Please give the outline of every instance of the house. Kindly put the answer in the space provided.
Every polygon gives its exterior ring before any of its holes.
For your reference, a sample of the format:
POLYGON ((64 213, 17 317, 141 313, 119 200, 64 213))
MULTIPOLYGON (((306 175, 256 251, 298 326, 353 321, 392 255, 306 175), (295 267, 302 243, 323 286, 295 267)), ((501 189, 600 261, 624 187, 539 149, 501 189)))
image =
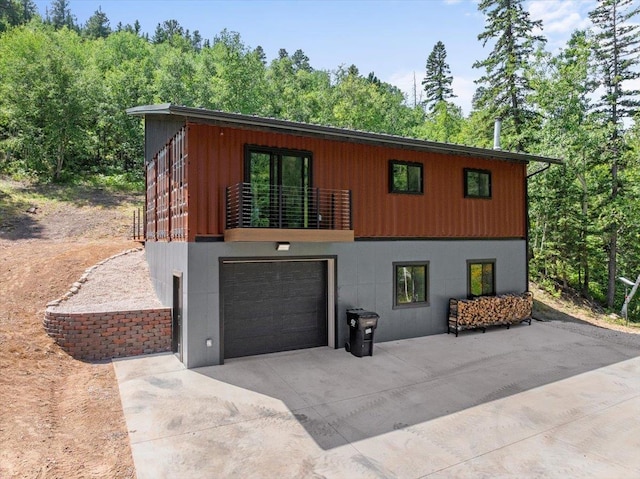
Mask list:
POLYGON ((310 347, 342 348, 349 336, 345 310, 356 307, 377 312, 380 318, 375 335, 376 343, 446 332, 448 298, 527 291, 528 284, 527 247, 527 163, 560 163, 554 159, 525 154, 477 148, 266 118, 164 104, 131 108, 127 113, 144 118, 146 171, 145 248, 153 282, 162 303, 173 308, 173 349, 188 368, 221 364, 229 358, 310 347))

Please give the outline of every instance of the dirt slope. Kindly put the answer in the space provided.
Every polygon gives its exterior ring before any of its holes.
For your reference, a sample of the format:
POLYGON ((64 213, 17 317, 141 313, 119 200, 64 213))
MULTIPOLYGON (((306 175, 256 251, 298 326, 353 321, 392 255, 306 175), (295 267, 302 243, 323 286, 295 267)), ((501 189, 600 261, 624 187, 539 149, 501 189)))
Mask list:
POLYGON ((43 200, 35 191, 22 191, 20 195, 11 194, 21 185, 0 180, 0 478, 81 478, 92 477, 127 478, 135 476, 125 423, 114 373, 111 363, 86 363, 72 359, 48 337, 41 326, 46 303, 63 295, 88 267, 107 257, 138 245, 127 238, 133 206, 141 198, 111 195, 99 190, 82 190, 75 198, 52 201, 43 200), (39 206, 34 215, 25 212, 32 204, 39 206), (33 199, 26 204, 24 197, 33 199))

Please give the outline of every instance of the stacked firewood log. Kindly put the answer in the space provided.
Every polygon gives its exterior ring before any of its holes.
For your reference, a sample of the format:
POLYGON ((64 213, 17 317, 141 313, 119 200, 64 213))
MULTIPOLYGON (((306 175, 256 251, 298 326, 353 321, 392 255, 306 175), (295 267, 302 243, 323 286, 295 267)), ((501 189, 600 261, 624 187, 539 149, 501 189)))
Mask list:
POLYGON ((522 294, 508 294, 496 296, 484 296, 466 300, 462 299, 451 299, 449 309, 449 330, 458 330, 473 328, 484 328, 488 326, 506 324, 513 324, 531 320, 533 304, 533 297, 531 293, 527 292, 522 294))

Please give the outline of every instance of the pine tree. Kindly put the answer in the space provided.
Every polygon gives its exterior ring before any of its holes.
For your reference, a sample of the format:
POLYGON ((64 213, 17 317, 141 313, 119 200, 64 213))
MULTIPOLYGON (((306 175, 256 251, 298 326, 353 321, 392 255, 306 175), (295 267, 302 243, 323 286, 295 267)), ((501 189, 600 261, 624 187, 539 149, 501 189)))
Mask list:
POLYGON ((183 37, 185 33, 183 28, 176 19, 171 19, 157 24, 156 29, 152 38, 152 43, 157 44, 163 43, 171 40, 173 36, 178 36, 183 37))
POLYGON ((69 5, 69 0, 53 0, 51 4, 51 13, 50 22, 57 30, 66 26, 70 29, 75 29, 75 20, 71 12, 69 5))
POLYGON ((379 79, 375 74, 373 71, 368 74, 367 79, 368 82, 380 86, 382 82, 379 79))
POLYGON ((487 72, 477 81, 484 89, 479 102, 495 116, 511 121, 516 137, 515 146, 519 150, 524 150, 526 142, 523 137, 525 124, 531 112, 527 110, 526 97, 531 89, 525 74, 529 59, 535 48, 536 42, 546 42, 544 38, 533 33, 535 29, 542 29, 541 20, 532 21, 522 5, 522 0, 481 0, 477 8, 486 15, 485 31, 478 35, 484 46, 491 40, 496 40, 493 49, 486 59, 473 64, 473 68, 484 68, 487 72))
POLYGON ((304 54, 303 50, 299 49, 294 52, 291 58, 294 69, 294 71, 298 71, 303 70, 309 72, 313 71, 310 65, 309 57, 304 54))
POLYGON ((453 78, 450 73, 450 68, 446 60, 446 52, 445 45, 439 40, 435 45, 426 62, 426 75, 422 82, 426 96, 425 102, 429 107, 432 112, 438 104, 446 101, 455 96, 451 87, 453 78))
POLYGON ((104 38, 108 37, 111 32, 111 29, 109 24, 109 20, 107 16, 101 9, 100 6, 88 20, 85 26, 85 35, 91 38, 104 38))
POLYGON ((36 13, 37 10, 33 0, 0 0, 0 33, 6 30, 10 26, 15 26, 27 23, 31 20, 36 13))
POLYGON ((191 38, 191 44, 194 50, 198 52, 202 49, 202 42, 203 40, 199 30, 194 30, 194 31, 191 38))
POLYGON ((266 60, 266 55, 262 46, 258 45, 254 50, 254 54, 255 53, 257 57, 263 65, 266 65, 267 61, 266 60))
POLYGON ((597 30, 595 37, 595 50, 598 67, 598 83, 604 89, 604 93, 595 108, 596 112, 602 114, 607 127, 608 139, 601 156, 610 168, 610 176, 611 186, 608 205, 611 210, 607 216, 609 223, 605 228, 607 233, 606 246, 608 261, 607 307, 613 307, 615 299, 618 248, 618 237, 622 224, 619 201, 623 187, 619 175, 620 170, 623 166, 620 161, 624 148, 622 118, 633 117, 640 109, 640 90, 629 90, 624 83, 639 78, 640 74, 636 67, 640 62, 640 25, 630 21, 640 13, 640 6, 632 6, 632 0, 600 0, 598 5, 589 15, 597 30))

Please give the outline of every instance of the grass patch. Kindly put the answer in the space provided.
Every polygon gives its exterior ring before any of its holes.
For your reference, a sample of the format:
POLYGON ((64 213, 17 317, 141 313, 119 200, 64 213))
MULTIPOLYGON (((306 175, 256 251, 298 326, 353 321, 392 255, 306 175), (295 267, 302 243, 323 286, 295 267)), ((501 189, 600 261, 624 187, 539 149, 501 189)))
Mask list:
POLYGON ((17 217, 25 214, 28 208, 35 206, 41 209, 46 207, 50 209, 67 204, 72 204, 77 207, 90 206, 115 208, 124 207, 143 207, 143 187, 138 183, 133 183, 118 175, 108 177, 101 175, 96 175, 81 181, 65 184, 42 184, 0 176, 0 223, 6 223, 17 217))
POLYGON ((82 183, 98 188, 103 188, 113 192, 132 193, 144 193, 144 179, 139 178, 139 176, 129 173, 121 173, 109 175, 97 174, 84 179, 82 183))

